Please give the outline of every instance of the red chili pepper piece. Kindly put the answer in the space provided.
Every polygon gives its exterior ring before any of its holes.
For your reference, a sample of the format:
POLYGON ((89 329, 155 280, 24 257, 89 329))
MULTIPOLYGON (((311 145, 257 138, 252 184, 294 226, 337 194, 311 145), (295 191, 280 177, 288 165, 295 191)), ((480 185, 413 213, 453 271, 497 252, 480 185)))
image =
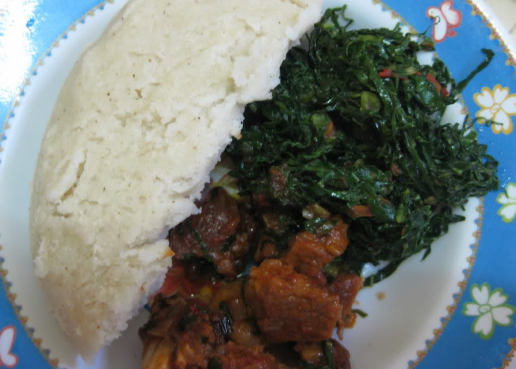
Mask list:
POLYGON ((383 71, 379 72, 379 76, 382 78, 398 78, 402 80, 408 80, 408 78, 406 77, 401 77, 400 75, 396 74, 395 74, 389 69, 384 69, 383 71))
POLYGON ((429 73, 426 75, 426 79, 431 83, 434 85, 438 92, 440 92, 442 91, 442 87, 438 81, 436 79, 433 74, 429 73))
POLYGON ((390 69, 384 69, 383 71, 379 72, 379 76, 382 78, 390 78, 395 77, 390 69))

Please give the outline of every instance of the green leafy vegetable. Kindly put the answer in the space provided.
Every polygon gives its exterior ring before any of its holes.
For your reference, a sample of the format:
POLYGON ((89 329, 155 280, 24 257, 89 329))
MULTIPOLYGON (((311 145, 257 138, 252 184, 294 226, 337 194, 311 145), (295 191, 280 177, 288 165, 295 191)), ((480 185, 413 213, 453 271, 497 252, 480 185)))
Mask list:
MULTIPOLYGON (((307 221, 303 216, 303 209, 314 203, 350 224, 348 250, 339 260, 338 268, 359 272, 365 263, 391 262, 388 266, 367 280, 369 285, 389 276, 409 256, 424 251, 424 258, 430 253, 432 242, 448 231, 449 225, 465 219, 451 211, 455 208, 463 207, 470 196, 481 196, 498 187, 497 161, 486 152, 486 146, 477 142, 476 134, 470 124, 441 123, 446 107, 456 102, 458 93, 471 78, 485 68, 492 55, 484 50, 487 59, 458 87, 444 64, 437 58, 432 65, 420 65, 417 54, 432 48, 431 41, 421 35, 422 41, 417 41, 415 35, 404 35, 398 26, 394 30, 382 29, 348 31, 349 20, 343 18, 344 8, 329 9, 308 38, 307 48, 292 48, 281 68, 281 83, 273 92, 273 100, 254 103, 247 107, 241 139, 233 141, 226 151, 237 165, 230 174, 238 179, 240 195, 264 193, 271 202, 275 212, 291 220, 287 225, 287 231, 293 234, 302 228, 324 232, 329 223, 320 217, 307 221), (371 212, 369 216, 357 214, 354 210, 358 206, 371 212)), ((333 264, 326 272, 335 275, 336 270, 333 264)))
POLYGON ((359 309, 353 309, 352 311, 359 316, 363 318, 365 318, 369 315, 363 311, 359 309))
POLYGON ((335 369, 334 359, 333 354, 333 345, 331 340, 327 340, 326 342, 325 340, 325 353, 328 364, 329 365, 327 365, 329 369, 335 369))
POLYGON ((486 57, 486 59, 472 72, 462 81, 457 85, 457 88, 459 93, 463 91, 463 90, 472 79, 481 71, 487 67, 490 63, 494 56, 494 52, 492 50, 486 49, 482 49, 482 51, 486 57))

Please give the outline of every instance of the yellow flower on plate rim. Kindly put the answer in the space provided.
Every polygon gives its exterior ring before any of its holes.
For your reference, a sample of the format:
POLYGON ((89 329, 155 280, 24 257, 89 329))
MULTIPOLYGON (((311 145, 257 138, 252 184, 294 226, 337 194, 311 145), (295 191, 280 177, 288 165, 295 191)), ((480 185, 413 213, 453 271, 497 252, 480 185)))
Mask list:
POLYGON ((511 116, 516 115, 516 94, 511 94, 509 89, 498 84, 492 90, 487 87, 483 87, 481 93, 474 94, 474 100, 481 108, 476 114, 479 124, 485 124, 489 119, 496 123, 491 125, 493 133, 498 134, 503 133, 507 135, 513 132, 513 124, 511 116))

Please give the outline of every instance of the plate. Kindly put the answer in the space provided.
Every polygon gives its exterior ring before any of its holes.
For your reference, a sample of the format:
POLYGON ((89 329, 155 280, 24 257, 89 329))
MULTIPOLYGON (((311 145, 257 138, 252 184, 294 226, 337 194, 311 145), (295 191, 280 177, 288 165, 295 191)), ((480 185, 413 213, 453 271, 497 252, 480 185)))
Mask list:
MULTIPOLYGON (((453 226, 448 234, 436 242, 431 255, 422 263, 417 255, 404 263, 392 277, 360 292, 356 306, 370 315, 364 319, 359 319, 355 327, 345 332, 344 342, 352 354, 352 368, 423 369, 448 368, 507 369, 516 349, 516 276, 514 269, 516 254, 516 163, 513 158, 516 147, 516 61, 482 2, 470 0, 326 0, 325 7, 348 4, 347 15, 355 19, 355 27, 392 27, 400 21, 408 31, 429 33, 436 41, 436 53, 448 66, 456 80, 461 80, 482 61, 481 48, 491 49, 496 53, 492 64, 472 81, 464 91, 461 101, 448 111, 447 120, 459 123, 466 113, 473 117, 493 118, 504 126, 487 126, 477 119, 475 125, 480 141, 489 145, 489 150, 500 162, 500 189, 480 199, 471 199, 462 213, 467 217, 466 221, 453 226)), ((31 181, 44 130, 61 87, 69 71, 82 52, 98 38, 116 12, 125 4, 125 0, 26 0, 0 3, 0 116, 4 119, 1 132, 0 169, 0 368, 88 368, 57 326, 33 273, 29 245, 29 228, 28 221, 31 181)), ((94 368, 139 368, 141 346, 136 331, 148 317, 142 312, 118 340, 99 354, 94 368)))

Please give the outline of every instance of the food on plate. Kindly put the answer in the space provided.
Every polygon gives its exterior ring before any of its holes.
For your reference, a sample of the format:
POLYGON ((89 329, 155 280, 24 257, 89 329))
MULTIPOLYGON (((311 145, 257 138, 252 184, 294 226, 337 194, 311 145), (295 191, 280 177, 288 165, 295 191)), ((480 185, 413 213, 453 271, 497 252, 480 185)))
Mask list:
MULTIPOLYGON (((160 287, 171 262, 166 232, 196 211, 195 200, 199 198, 211 171, 231 138, 239 134, 245 105, 253 101, 271 98, 271 90, 279 83, 279 68, 288 50, 321 17, 321 0, 205 0, 201 1, 161 0, 132 0, 118 15, 97 43, 84 53, 65 82, 44 138, 34 179, 31 209, 31 235, 35 270, 60 325, 85 359, 91 362, 99 349, 117 338, 151 293, 160 287)), ((244 355, 236 349, 234 356, 244 355)))
POLYGON ((446 108, 455 103, 464 85, 489 63, 493 53, 484 49, 485 61, 462 82, 455 83, 444 64, 437 58, 429 66, 418 63, 419 53, 433 50, 432 42, 422 35, 404 35, 399 28, 348 31, 349 22, 340 9, 329 9, 308 36, 306 45, 292 49, 281 66, 281 84, 273 90, 272 100, 252 103, 247 106, 241 137, 235 138, 225 151, 206 194, 199 202, 201 210, 170 230, 168 238, 174 262, 161 289, 151 302, 151 317, 140 333, 144 348, 142 368, 206 368, 210 369, 255 368, 350 368, 350 354, 333 336, 335 330, 342 341, 344 328, 352 327, 360 312, 353 309, 355 297, 361 288, 386 278, 409 256, 422 252, 423 258, 430 254, 432 242, 448 230, 449 225, 465 219, 453 213, 453 209, 464 205, 469 197, 483 195, 498 187, 497 162, 477 140, 470 123, 442 122, 446 108), (388 264, 366 279, 360 277, 365 264, 379 265, 382 260, 388 264))
POLYGON ((340 12, 335 10, 328 13, 310 35, 308 49, 296 48, 290 52, 281 69, 282 82, 274 91, 272 100, 250 104, 246 111, 242 138, 231 143, 226 152, 235 165, 231 173, 241 196, 250 195, 271 203, 277 216, 284 219, 287 234, 294 234, 301 228, 318 227, 322 214, 340 215, 349 226, 347 252, 328 266, 327 272, 333 273, 337 266, 359 273, 366 262, 377 265, 384 260, 390 264, 367 280, 367 284, 375 283, 393 272, 407 257, 422 251, 425 257, 430 253, 433 241, 448 231, 449 225, 465 218, 453 213, 453 209, 463 207, 471 196, 481 196, 498 187, 497 169, 499 164, 487 151, 487 146, 478 142, 470 120, 459 122, 442 121, 446 108, 455 103, 466 83, 485 68, 494 54, 489 50, 478 51, 478 67, 463 81, 456 83, 441 60, 436 58, 431 65, 421 65, 418 60, 419 54, 434 49, 431 40, 423 36, 404 35, 400 30, 377 29, 349 31, 338 23, 340 12))

